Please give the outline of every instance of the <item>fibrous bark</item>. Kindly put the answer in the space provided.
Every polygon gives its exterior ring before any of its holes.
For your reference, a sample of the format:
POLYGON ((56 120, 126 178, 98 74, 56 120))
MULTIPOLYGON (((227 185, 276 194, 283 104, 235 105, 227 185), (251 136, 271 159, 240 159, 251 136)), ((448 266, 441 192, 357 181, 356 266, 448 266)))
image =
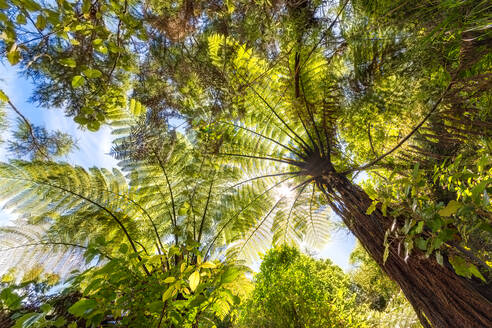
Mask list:
POLYGON ((326 193, 333 209, 341 218, 371 256, 386 273, 391 278, 398 283, 406 297, 412 305, 424 327, 444 328, 455 327, 492 327, 492 308, 491 285, 465 278, 455 274, 445 256, 444 265, 440 265, 433 257, 426 257, 421 251, 415 251, 405 260, 403 255, 399 254, 397 245, 391 245, 389 249, 389 256, 383 262, 385 232, 395 223, 400 224, 399 219, 384 215, 379 207, 369 215, 365 213, 373 200, 359 187, 348 180, 345 176, 336 173, 324 174, 320 186, 326 193))

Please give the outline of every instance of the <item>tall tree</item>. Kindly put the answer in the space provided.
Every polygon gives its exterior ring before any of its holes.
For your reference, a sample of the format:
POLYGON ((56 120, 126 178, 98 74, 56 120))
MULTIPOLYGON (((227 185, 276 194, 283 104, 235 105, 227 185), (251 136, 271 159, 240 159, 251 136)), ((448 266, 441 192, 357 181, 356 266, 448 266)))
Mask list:
MULTIPOLYGON (((471 47, 465 39, 458 43, 440 43, 443 52, 461 53, 446 66, 438 62, 442 58, 421 48, 417 42, 434 34, 410 35, 404 30, 395 34, 391 29, 375 39, 371 57, 373 67, 364 81, 356 81, 357 98, 345 98, 349 106, 362 95, 374 96, 381 79, 392 79, 402 60, 411 58, 413 65, 421 65, 432 78, 426 82, 410 68, 401 72, 416 88, 415 92, 403 94, 399 103, 392 104, 394 97, 382 101, 382 109, 370 115, 383 121, 380 127, 386 126, 385 119, 400 116, 395 135, 389 132, 377 141, 387 148, 377 154, 371 139, 371 121, 360 121, 360 113, 353 113, 341 100, 348 91, 340 88, 340 62, 343 58, 336 49, 328 55, 317 47, 324 39, 307 42, 304 52, 290 53, 290 44, 283 45, 287 59, 274 66, 229 37, 215 36, 209 37, 211 57, 218 68, 222 68, 237 96, 237 107, 244 107, 245 116, 238 122, 216 122, 216 126, 229 125, 224 133, 235 142, 222 145, 218 155, 234 158, 242 165, 255 168, 262 162, 273 162, 295 171, 294 184, 298 197, 313 183, 326 197, 330 205, 385 272, 398 283, 413 306, 424 326, 446 327, 456 325, 475 327, 491 325, 490 285, 483 275, 490 276, 490 267, 480 265, 482 272, 477 269, 480 258, 472 259, 465 253, 471 239, 456 210, 465 204, 453 208, 461 196, 454 194, 451 199, 435 193, 427 202, 435 204, 432 216, 425 215, 417 202, 407 213, 390 207, 388 203, 373 201, 363 189, 351 180, 356 172, 385 168, 395 171, 397 175, 408 176, 415 162, 427 160, 420 168, 424 175, 433 176, 435 165, 445 159, 452 162, 458 153, 465 152, 473 142, 479 149, 490 142, 487 131, 477 134, 470 125, 460 128, 462 135, 453 142, 452 152, 445 154, 423 149, 413 137, 422 126, 432 130, 433 123, 453 115, 463 127, 466 121, 463 109, 470 110, 477 125, 489 126, 490 114, 488 110, 486 78, 480 71, 488 61, 481 42, 471 47), (398 161, 394 155, 417 147, 417 156, 398 161), (379 38, 394 38, 382 48, 386 53, 379 53, 379 38), (415 58, 419 54, 433 60, 431 65, 424 65, 415 58), (372 150, 366 147, 364 155, 359 154, 364 140, 368 140, 372 150), (413 249, 414 238, 420 236, 419 249, 413 249), (363 132, 369 137, 350 138, 363 132), (363 122, 364 130, 353 128, 363 122), (475 52, 475 56, 468 57, 469 52, 475 52)), ((478 201, 474 208, 481 229, 477 234, 490 241, 489 223, 490 205, 488 197, 490 182, 488 167, 476 176, 476 182, 482 185, 474 191, 478 201)), ((449 142, 449 138, 442 132, 432 136, 441 143, 449 142)), ((452 14, 466 9, 446 8, 452 14)), ((485 32, 475 37, 479 40, 489 37, 485 32)), ((477 254, 486 251, 486 247, 473 250, 477 254)), ((392 91, 401 86, 385 84, 392 91)), ((477 11, 481 4, 474 4, 472 9, 477 11)), ((429 189, 436 182, 430 178, 429 189)), ((444 130, 455 128, 447 124, 444 130)), ((418 165, 413 172, 419 172, 418 165)), ((458 31, 456 37, 462 37, 458 31)))
MULTIPOLYGON (((0 7, 5 13, 1 18, 6 58, 13 64, 21 62, 27 73, 38 81, 38 100, 44 104, 63 106, 76 121, 92 130, 118 117, 133 82, 136 96, 150 108, 152 117, 179 118, 195 131, 196 143, 213 138, 213 142, 200 149, 239 167, 249 174, 248 182, 270 177, 295 189, 293 200, 283 220, 288 228, 282 235, 284 240, 294 239, 295 232, 314 221, 294 220, 300 203, 312 213, 328 204, 341 218, 383 270, 401 286, 424 326, 446 327, 455 325, 475 327, 491 326, 490 268, 487 263, 490 252, 490 164, 490 52, 489 9, 486 2, 428 2, 416 7, 405 1, 345 1, 336 6, 324 1, 295 1, 258 1, 248 5, 243 1, 194 5, 189 1, 177 1, 172 7, 154 0, 144 5, 137 2, 116 3, 81 1, 41 5, 33 1, 7 2, 0 7), (354 178, 362 171, 370 172, 375 186, 363 189, 354 178), (249 38, 264 27, 267 37, 258 42, 249 38), (258 13, 258 27, 251 23, 251 15, 258 13), (282 182, 279 174, 285 174, 288 179, 282 182), (241 30, 242 21, 249 28, 241 30)), ((266 220, 253 228, 259 231, 266 220)))
POLYGON ((249 299, 243 306, 241 313, 240 327, 248 327, 255 328, 260 327, 271 328, 300 327, 312 328, 319 327, 368 327, 364 315, 364 306, 357 307, 354 294, 350 289, 350 281, 340 268, 334 265, 328 260, 316 260, 299 252, 296 248, 284 246, 272 249, 266 253, 260 266, 260 270, 255 276, 255 284, 254 289, 249 299))

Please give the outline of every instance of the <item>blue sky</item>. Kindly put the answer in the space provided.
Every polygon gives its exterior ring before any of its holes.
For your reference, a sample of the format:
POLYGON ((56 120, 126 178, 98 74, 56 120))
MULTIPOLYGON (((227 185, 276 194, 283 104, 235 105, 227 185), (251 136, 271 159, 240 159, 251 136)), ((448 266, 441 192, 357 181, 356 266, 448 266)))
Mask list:
MULTIPOLYGON (((78 165, 88 168, 94 166, 109 168, 116 167, 117 161, 108 154, 111 148, 111 136, 108 127, 103 127, 95 133, 80 129, 77 124, 73 122, 72 118, 65 117, 60 109, 51 109, 39 108, 28 102, 32 92, 32 85, 16 73, 15 69, 7 65, 0 64, 0 87, 10 98, 17 108, 35 124, 44 126, 51 131, 56 129, 71 134, 77 141, 78 149, 62 160, 74 165, 78 165)), ((329 258, 345 270, 349 269, 349 256, 355 245, 355 238, 345 230, 335 231, 326 247, 315 256, 321 258, 329 258)), ((16 217, 11 213, 0 209, 0 225, 7 224, 16 217)), ((7 109, 9 125, 14 126, 16 118, 15 114, 7 109)), ((0 160, 4 161, 8 158, 4 143, 0 148, 0 160)), ((8 140, 8 130, 3 136, 3 140, 8 140)))

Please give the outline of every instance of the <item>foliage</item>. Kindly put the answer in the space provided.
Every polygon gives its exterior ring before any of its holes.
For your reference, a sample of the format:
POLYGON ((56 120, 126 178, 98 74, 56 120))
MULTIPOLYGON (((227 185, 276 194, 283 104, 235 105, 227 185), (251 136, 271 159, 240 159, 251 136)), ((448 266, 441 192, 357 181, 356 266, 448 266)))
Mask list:
POLYGON ((352 276, 351 280, 352 280, 358 289, 357 295, 361 302, 370 304, 370 308, 379 311, 383 311, 387 306, 390 300, 399 290, 396 284, 388 278, 370 257, 360 244, 357 244, 350 256, 350 261, 355 267, 351 274, 352 276))
POLYGON ((249 299, 242 307, 240 327, 367 327, 364 322, 362 311, 363 307, 357 308, 355 296, 350 290, 350 283, 343 271, 328 260, 315 260, 301 253, 295 248, 285 246, 270 250, 265 255, 261 264, 259 273, 255 275, 255 288, 249 299))
POLYGON ((362 247, 358 243, 350 256, 351 263, 354 265, 354 269, 350 272, 350 280, 357 296, 357 302, 362 306, 367 304, 368 308, 366 315, 367 324, 376 327, 421 327, 418 319, 412 307, 404 297, 396 283, 388 277, 362 247))
POLYGON ((140 264, 135 264, 136 255, 127 253, 130 247, 122 243, 119 249, 120 256, 111 259, 104 266, 91 269, 76 277, 73 283, 82 291, 82 297, 67 310, 72 314, 85 319, 88 324, 98 325, 105 321, 113 321, 114 326, 139 327, 143 325, 169 327, 195 327, 200 321, 200 326, 206 327, 208 321, 221 320, 230 312, 231 307, 239 303, 239 297, 235 295, 237 288, 241 288, 237 281, 239 276, 243 274, 240 267, 225 263, 213 262, 202 262, 200 253, 194 246, 172 247, 167 254, 144 257, 140 264), (146 275, 139 267, 143 262, 148 266, 150 274, 146 275), (182 260, 176 262, 172 261, 175 256, 182 260))
MULTIPOLYGON (((96 252, 112 263, 122 244, 130 248, 132 256, 117 265, 121 274, 131 263, 143 277, 153 271, 146 257, 165 254, 192 241, 204 257, 251 258, 272 244, 312 242, 313 246, 323 244, 328 235, 327 215, 333 211, 359 239, 378 265, 402 286, 423 325, 448 325, 459 319, 466 325, 490 323, 490 156, 492 119, 490 89, 491 59, 490 5, 485 1, 428 1, 417 6, 408 1, 340 1, 337 6, 329 1, 111 1, 68 1, 0 0, 0 55, 35 82, 33 100, 46 107, 60 107, 80 125, 96 132, 103 123, 112 126, 116 138, 113 151, 123 171, 87 170, 61 163, 14 161, 0 165, 1 197, 35 224, 45 223, 50 226, 37 247, 53 244, 90 249, 97 238, 111 241, 111 246, 101 245, 96 252), (449 278, 463 289, 442 285, 449 278), (366 171, 363 184, 356 177, 366 171), (435 302, 428 302, 428 292, 435 296, 435 302), (182 125, 184 134, 175 130, 182 125)), ((39 149, 57 154, 69 147, 69 139, 57 144, 51 134, 24 121, 12 146, 39 160, 39 149)), ((399 302, 386 293, 384 304, 399 302)), ((198 266, 198 254, 187 262, 198 266)), ((184 260, 174 253, 174 265, 184 260)))
POLYGON ((484 153, 481 157, 469 157, 465 162, 460 154, 453 162, 443 162, 440 166, 436 165, 431 176, 426 177, 424 172, 416 165, 411 176, 399 179, 389 178, 392 183, 386 183, 378 191, 378 195, 383 203, 383 207, 388 206, 392 208, 396 216, 405 213, 409 218, 402 228, 387 233, 387 246, 391 243, 402 243, 405 256, 409 257, 414 247, 424 251, 427 256, 434 254, 438 262, 442 263, 443 259, 442 250, 445 250, 452 266, 458 274, 468 277, 473 275, 485 282, 486 279, 477 267, 489 275, 492 267, 487 262, 491 251, 487 241, 491 227, 486 215, 491 212, 489 195, 492 185, 489 155, 484 153), (447 198, 447 203, 435 198, 436 189, 447 198))
POLYGON ((45 156, 52 157, 61 157, 69 153, 76 146, 71 136, 65 133, 58 131, 52 132, 48 132, 45 128, 29 124, 19 119, 17 128, 13 134, 13 140, 10 140, 8 144, 8 150, 19 158, 26 156, 33 160, 39 160, 45 158, 45 156), (41 147, 35 147, 36 142, 41 147))

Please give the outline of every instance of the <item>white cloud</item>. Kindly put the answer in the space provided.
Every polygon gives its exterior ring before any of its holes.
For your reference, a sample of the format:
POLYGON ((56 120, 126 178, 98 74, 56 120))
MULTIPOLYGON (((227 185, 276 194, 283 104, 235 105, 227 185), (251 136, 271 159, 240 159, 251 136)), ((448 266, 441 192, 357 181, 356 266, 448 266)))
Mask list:
POLYGON ((77 141, 78 148, 69 155, 66 161, 74 165, 79 165, 88 168, 94 166, 108 168, 112 168, 117 166, 117 161, 113 157, 109 155, 112 140, 110 128, 106 126, 101 127, 99 131, 95 132, 91 132, 86 130, 82 130, 70 117, 63 116, 62 110, 43 110, 43 119, 45 123, 45 127, 50 130, 56 129, 69 134, 77 141))

